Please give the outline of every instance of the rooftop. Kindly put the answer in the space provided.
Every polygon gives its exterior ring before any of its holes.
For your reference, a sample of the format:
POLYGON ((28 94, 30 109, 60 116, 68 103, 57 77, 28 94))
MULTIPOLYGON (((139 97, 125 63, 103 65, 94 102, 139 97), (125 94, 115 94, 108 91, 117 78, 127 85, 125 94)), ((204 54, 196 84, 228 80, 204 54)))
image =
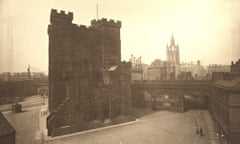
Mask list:
POLYGON ((215 82, 215 85, 227 88, 239 89, 240 87, 240 77, 237 78, 229 81, 227 80, 220 80, 215 82))
POLYGON ((15 132, 15 130, 3 115, 1 111, 0 112, 0 136, 6 135, 11 133, 15 132))

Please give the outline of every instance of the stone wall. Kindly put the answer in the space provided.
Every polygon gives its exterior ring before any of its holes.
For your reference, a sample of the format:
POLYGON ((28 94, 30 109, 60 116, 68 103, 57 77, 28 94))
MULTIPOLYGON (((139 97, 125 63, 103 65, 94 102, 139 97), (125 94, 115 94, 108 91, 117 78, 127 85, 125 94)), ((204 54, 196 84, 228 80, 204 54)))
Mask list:
POLYGON ((18 98, 19 100, 24 99, 22 98, 29 96, 38 94, 37 93, 37 86, 33 83, 35 82, 29 81, 3 81, 5 82, 0 82, 0 104, 5 104, 14 102, 15 98, 18 98))
MULTIPOLYGON (((239 78, 231 80, 232 79, 222 79, 221 81, 213 83, 211 95, 210 99, 210 103, 209 110, 213 118, 213 120, 217 127, 217 131, 216 132, 222 137, 218 138, 223 142, 228 142, 234 144, 235 144, 239 143, 239 139, 240 133, 239 134, 240 126, 240 103, 239 98, 240 94, 239 87, 238 82, 239 84, 239 78)), ((225 73, 230 76, 234 73, 225 73)))
POLYGON ((131 63, 127 62, 122 62, 121 65, 121 84, 122 84, 121 88, 122 104, 122 114, 125 115, 125 114, 128 115, 132 113, 132 101, 131 84, 131 63))
POLYGON ((72 23, 73 17, 73 13, 58 12, 54 10, 51 11, 50 25, 48 26, 49 42, 49 101, 50 115, 48 118, 48 127, 49 135, 62 134, 85 129, 82 123, 90 123, 97 119, 102 120, 118 116, 124 114, 129 114, 130 108, 131 107, 130 82, 131 77, 129 72, 131 67, 131 63, 121 63, 121 46, 120 33, 121 23, 122 22, 104 19, 91 21, 91 26, 77 25, 72 23), (122 84, 127 82, 127 85, 122 84), (60 132, 62 130, 65 132, 60 132))

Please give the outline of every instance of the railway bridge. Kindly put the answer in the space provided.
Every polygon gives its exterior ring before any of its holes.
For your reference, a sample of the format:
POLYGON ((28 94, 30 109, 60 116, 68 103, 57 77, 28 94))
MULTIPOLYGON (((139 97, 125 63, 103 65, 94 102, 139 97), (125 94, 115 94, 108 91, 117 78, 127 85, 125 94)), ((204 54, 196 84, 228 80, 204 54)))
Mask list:
POLYGON ((207 108, 208 104, 208 100, 211 92, 211 81, 209 80, 165 80, 167 81, 145 80, 141 81, 139 80, 135 80, 137 81, 132 81, 131 88, 132 86, 132 93, 133 107, 148 108, 159 110, 169 110, 183 112, 189 109, 202 109, 207 108))

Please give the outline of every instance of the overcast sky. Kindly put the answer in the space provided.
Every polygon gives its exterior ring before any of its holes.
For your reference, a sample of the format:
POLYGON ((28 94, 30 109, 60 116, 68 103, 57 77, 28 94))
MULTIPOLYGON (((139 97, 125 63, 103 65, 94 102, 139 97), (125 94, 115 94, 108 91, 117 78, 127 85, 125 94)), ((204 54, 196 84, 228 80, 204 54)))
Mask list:
POLYGON ((92 19, 96 18, 96 2, 99 6, 99 18, 103 17, 122 21, 121 38, 122 60, 129 60, 131 54, 138 56, 142 56, 144 62, 150 64, 155 58, 166 59, 166 44, 169 43, 172 32, 179 45, 181 62, 187 62, 200 60, 205 64, 210 64, 214 63, 221 64, 229 64, 232 60, 236 61, 240 56, 240 1, 236 0, 147 0, 58 0, 0 0, 2 22, 11 22, 11 27, 13 46, 13 71, 26 71, 28 63, 33 67, 40 69, 44 71, 48 69, 48 42, 47 27, 49 23, 50 12, 51 8, 74 12, 74 23, 88 25, 92 19))

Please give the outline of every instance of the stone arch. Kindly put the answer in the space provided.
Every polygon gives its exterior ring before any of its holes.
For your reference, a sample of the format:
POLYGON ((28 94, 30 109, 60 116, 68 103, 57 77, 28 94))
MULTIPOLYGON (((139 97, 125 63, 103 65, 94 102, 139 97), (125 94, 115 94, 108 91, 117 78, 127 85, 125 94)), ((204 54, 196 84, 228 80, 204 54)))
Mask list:
POLYGON ((144 90, 142 89, 134 89, 130 92, 132 92, 132 106, 136 108, 145 108, 144 95, 144 90))
POLYGON ((207 109, 208 107, 208 103, 209 99, 208 95, 205 91, 193 90, 187 90, 189 91, 185 91, 183 92, 184 104, 184 108, 187 112, 187 110, 196 109, 207 109))
POLYGON ((145 104, 145 108, 152 109, 152 93, 146 90, 144 90, 144 98, 145 104))
POLYGON ((178 111, 183 112, 183 96, 181 92, 169 90, 161 90, 154 93, 154 95, 152 97, 152 106, 154 110, 165 110, 178 111))

